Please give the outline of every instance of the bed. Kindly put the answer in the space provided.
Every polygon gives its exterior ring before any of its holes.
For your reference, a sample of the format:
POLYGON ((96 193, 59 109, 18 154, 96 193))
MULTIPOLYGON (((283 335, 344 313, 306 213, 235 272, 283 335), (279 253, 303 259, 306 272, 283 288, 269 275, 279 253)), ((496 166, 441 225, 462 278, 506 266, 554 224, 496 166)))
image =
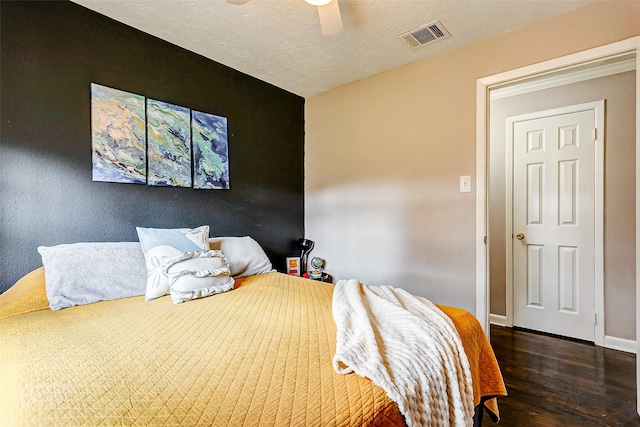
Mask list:
MULTIPOLYGON (((336 328, 332 316, 332 299, 334 285, 288 275, 273 271, 235 278, 233 290, 175 305, 168 296, 147 301, 143 295, 84 304, 53 311, 47 294, 45 271, 42 267, 25 276, 0 297, 0 412, 3 426, 58 425, 140 425, 163 426, 233 425, 404 426, 405 422, 396 403, 368 379, 355 375, 337 375, 332 366, 332 357, 336 350, 336 328)), ((476 426, 485 407, 494 421, 498 420, 497 396, 506 395, 498 365, 490 346, 477 321, 469 312, 456 308, 439 306, 452 320, 460 335, 471 369, 476 426)))

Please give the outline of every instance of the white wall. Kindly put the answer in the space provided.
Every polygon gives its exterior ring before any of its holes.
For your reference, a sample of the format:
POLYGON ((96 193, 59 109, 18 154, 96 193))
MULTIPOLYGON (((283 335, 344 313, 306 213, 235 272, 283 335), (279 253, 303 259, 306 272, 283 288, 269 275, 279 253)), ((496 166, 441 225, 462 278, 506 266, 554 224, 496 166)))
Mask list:
POLYGON ((458 306, 475 312, 475 181, 471 193, 459 193, 459 177, 466 174, 475 177, 476 81, 480 78, 631 37, 640 34, 640 2, 596 2, 577 10, 489 39, 316 95, 306 100, 305 175, 305 234, 317 243, 313 255, 327 258, 327 271, 337 278, 357 278, 370 284, 393 284, 430 298, 435 302, 458 306))

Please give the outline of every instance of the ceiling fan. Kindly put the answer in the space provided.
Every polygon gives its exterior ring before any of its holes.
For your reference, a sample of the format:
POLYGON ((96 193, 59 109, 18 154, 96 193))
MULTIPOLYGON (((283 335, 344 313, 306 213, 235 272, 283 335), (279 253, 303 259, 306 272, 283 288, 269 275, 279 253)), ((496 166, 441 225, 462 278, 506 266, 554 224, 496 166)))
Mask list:
POLYGON ((343 26, 339 7, 338 0, 304 0, 308 3, 317 7, 321 28, 323 35, 328 36, 335 35, 339 33, 343 30, 343 26))
MULTIPOLYGON (((343 26, 341 16, 338 0, 303 0, 307 3, 317 7, 322 33, 323 35, 328 36, 335 35, 339 33, 343 30, 343 26)), ((246 3, 250 0, 225 0, 229 3, 237 5, 241 5, 246 3)))

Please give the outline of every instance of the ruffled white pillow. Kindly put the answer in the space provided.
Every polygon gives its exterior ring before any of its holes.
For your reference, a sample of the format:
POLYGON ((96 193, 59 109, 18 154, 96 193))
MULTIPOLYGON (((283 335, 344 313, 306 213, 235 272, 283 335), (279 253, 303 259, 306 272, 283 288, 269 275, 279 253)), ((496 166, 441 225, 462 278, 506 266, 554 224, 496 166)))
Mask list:
POLYGON ((209 250, 209 226, 202 226, 192 229, 184 228, 178 229, 136 228, 137 233, 144 253, 148 275, 145 296, 146 301, 156 299, 169 293, 170 285, 166 270, 166 261, 185 252, 209 250))
POLYGON ((172 301, 177 304, 187 301, 213 295, 231 290, 234 285, 234 280, 230 275, 230 270, 223 253, 219 249, 200 252, 187 252, 166 261, 165 268, 170 284, 170 293, 172 301))

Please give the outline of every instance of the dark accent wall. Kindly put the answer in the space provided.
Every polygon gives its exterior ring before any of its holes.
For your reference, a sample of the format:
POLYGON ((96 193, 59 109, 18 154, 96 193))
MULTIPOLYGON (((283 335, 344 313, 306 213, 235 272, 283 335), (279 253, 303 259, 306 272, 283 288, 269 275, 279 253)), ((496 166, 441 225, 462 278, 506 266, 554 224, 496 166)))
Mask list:
POLYGON ((211 225, 211 235, 222 236, 250 235, 261 244, 277 268, 284 268, 284 256, 294 253, 295 241, 304 234, 304 99, 295 95, 67 1, 4 1, 0 1, 0 85, 0 292, 7 289, 24 274, 42 265, 37 246, 86 241, 137 241, 135 226, 172 228, 211 225), (230 174, 231 190, 210 190, 92 182, 90 106, 90 86, 92 82, 228 118, 230 174))

